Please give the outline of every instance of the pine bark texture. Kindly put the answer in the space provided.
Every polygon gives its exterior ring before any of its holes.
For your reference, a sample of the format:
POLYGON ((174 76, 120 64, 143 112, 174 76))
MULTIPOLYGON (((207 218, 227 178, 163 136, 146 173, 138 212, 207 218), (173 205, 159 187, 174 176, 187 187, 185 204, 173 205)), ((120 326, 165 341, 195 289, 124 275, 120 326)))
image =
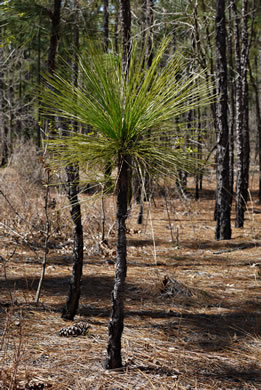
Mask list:
POLYGON ((241 60, 242 82, 242 127, 243 149, 243 188, 244 210, 245 211, 248 200, 249 171, 250 146, 249 141, 249 119, 248 96, 248 57, 249 53, 248 32, 248 0, 243 0, 242 3, 242 18, 241 16, 242 26, 241 39, 242 43, 241 48, 241 60))
POLYGON ((73 259, 73 266, 71 279, 69 284, 69 288, 67 300, 62 314, 62 318, 69 320, 73 320, 78 308, 80 296, 80 290, 82 274, 83 262, 83 232, 81 218, 81 211, 80 204, 78 199, 79 187, 78 189, 79 175, 79 171, 78 167, 69 166, 66 168, 67 182, 67 195, 69 200, 70 206, 70 213, 73 221, 74 227, 74 236, 73 259))
POLYGON ((228 77, 229 103, 230 101, 229 109, 230 113, 229 120, 229 190, 233 197, 234 189, 234 144, 235 122, 235 90, 234 83, 235 79, 234 74, 233 49, 233 30, 232 19, 231 8, 229 8, 228 34, 227 38, 228 54, 228 64, 229 68, 228 77))
POLYGON ((259 160, 259 186, 258 197, 260 204, 261 202, 261 32, 260 34, 259 41, 258 62, 259 76, 258 80, 259 82, 257 87, 256 100, 256 109, 258 120, 258 130, 259 150, 258 154, 259 160))
POLYGON ((229 190, 229 134, 227 118, 227 72, 226 49, 226 35, 225 12, 225 0, 216 0, 216 51, 217 61, 216 70, 218 99, 216 107, 217 127, 217 182, 216 205, 216 231, 215 236, 217 240, 231 239, 231 224, 230 220, 231 206, 231 194, 229 190))
POLYGON ((105 368, 109 369, 113 369, 122 367, 121 346, 121 340, 124 324, 124 299, 125 281, 127 268, 126 233, 126 227, 125 222, 127 217, 128 205, 128 195, 129 185, 130 167, 129 163, 124 157, 119 164, 119 169, 117 193, 117 248, 116 265, 114 287, 112 294, 112 306, 111 315, 109 323, 109 334, 107 352, 107 358, 105 362, 105 368))
POLYGON ((239 228, 243 227, 244 223, 244 217, 248 195, 248 182, 249 160, 249 142, 248 119, 248 103, 247 98, 248 94, 247 87, 247 64, 246 60, 248 55, 247 44, 247 1, 243 0, 242 9, 242 31, 241 35, 242 39, 240 42, 240 19, 235 1, 236 0, 231 0, 232 9, 234 18, 235 55, 236 81, 236 92, 235 96, 236 106, 236 146, 237 156, 236 189, 236 215, 235 226, 239 228))

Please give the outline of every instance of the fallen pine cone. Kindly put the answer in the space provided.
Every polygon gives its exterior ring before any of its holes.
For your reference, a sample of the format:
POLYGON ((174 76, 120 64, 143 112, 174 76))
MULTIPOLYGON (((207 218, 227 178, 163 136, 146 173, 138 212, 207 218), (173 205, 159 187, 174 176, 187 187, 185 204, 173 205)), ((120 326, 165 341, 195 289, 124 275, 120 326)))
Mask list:
POLYGON ((73 337, 80 336, 80 335, 85 336, 88 332, 89 327, 90 329, 90 325, 86 322, 81 321, 67 327, 65 327, 59 330, 59 336, 69 337, 73 337))

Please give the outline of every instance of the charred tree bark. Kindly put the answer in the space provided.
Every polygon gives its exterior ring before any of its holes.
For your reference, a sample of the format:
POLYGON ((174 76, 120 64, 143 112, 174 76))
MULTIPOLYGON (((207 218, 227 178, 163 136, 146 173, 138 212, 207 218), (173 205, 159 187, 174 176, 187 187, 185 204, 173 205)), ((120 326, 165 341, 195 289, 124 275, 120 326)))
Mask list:
POLYGON ((234 141, 235 119, 235 89, 234 85, 235 79, 234 71, 233 54, 233 32, 232 21, 231 8, 229 8, 228 32, 227 40, 228 62, 229 66, 228 79, 229 103, 230 102, 229 106, 230 110, 229 123, 229 190, 233 198, 234 191, 234 141))
POLYGON ((69 289, 66 304, 63 310, 62 317, 67 320, 73 320, 78 308, 80 296, 80 288, 82 275, 83 261, 83 232, 81 218, 81 211, 80 204, 78 198, 79 190, 78 186, 79 178, 79 171, 78 167, 74 166, 69 166, 66 168, 67 182, 67 193, 70 205, 70 213, 73 221, 74 227, 74 235, 73 258, 73 263, 72 276, 69 285, 69 289))
POLYGON ((128 192, 129 188, 130 170, 130 165, 128 160, 123 157, 119 163, 119 170, 117 192, 117 250, 116 265, 114 287, 112 294, 112 306, 111 315, 109 323, 109 336, 107 350, 107 358, 104 365, 106 369, 113 369, 122 367, 121 346, 121 340, 124 324, 124 299, 125 281, 127 270, 126 227, 125 223, 128 212, 128 201, 129 196, 128 192))
POLYGON ((247 0, 243 0, 242 11, 242 16, 244 19, 242 22, 242 40, 240 46, 240 29, 239 22, 240 20, 235 0, 231 0, 232 9, 234 18, 235 44, 235 61, 237 77, 236 80, 236 92, 235 96, 236 104, 236 139, 237 161, 236 199, 236 215, 235 226, 241 228, 244 224, 244 216, 246 208, 246 204, 248 199, 248 182, 249 160, 249 141, 248 120, 247 83, 246 77, 247 73, 246 65, 247 49, 248 44, 247 42, 247 0))
POLYGON ((250 147, 249 140, 249 119, 248 96, 248 57, 249 53, 248 30, 248 0, 242 0, 242 17, 241 19, 242 23, 241 42, 242 40, 241 53, 241 60, 242 82, 242 127, 243 149, 243 188, 244 210, 245 211, 248 200, 249 172, 250 147))
POLYGON ((225 0, 216 0, 216 55, 217 59, 216 70, 218 99, 216 107, 217 125, 217 180, 216 203, 216 222, 217 220, 215 237, 217 240, 230 239, 231 237, 231 223, 230 221, 231 205, 232 198, 229 189, 229 134, 227 118, 227 71, 226 48, 226 36, 225 13, 225 0))

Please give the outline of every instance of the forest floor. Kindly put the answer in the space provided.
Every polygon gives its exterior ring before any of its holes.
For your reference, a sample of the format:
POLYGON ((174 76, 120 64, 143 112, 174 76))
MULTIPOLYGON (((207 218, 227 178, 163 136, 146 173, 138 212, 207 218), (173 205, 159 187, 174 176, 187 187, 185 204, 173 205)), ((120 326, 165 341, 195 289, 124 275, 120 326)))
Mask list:
MULTIPOLYGON (((7 169, 0 172, 0 207, 0 251, 1 259, 0 312, 0 389, 104 390, 145 389, 189 389, 193 390, 222 389, 261 389, 261 277, 258 272, 261 264, 261 206, 256 203, 256 194, 253 190, 246 214, 245 226, 241 229, 234 228, 234 208, 232 218, 233 238, 228 241, 214 241, 215 224, 213 220, 214 200, 214 183, 204 180, 202 192, 198 201, 193 200, 192 179, 190 183, 191 199, 185 201, 169 193, 166 204, 165 197, 155 196, 150 207, 145 203, 144 224, 137 225, 138 206, 134 205, 128 223, 128 269, 126 293, 125 326, 122 341, 124 370, 112 371, 104 370, 102 363, 106 355, 108 319, 110 314, 111 298, 114 277, 115 233, 113 222, 115 204, 112 196, 105 200, 105 209, 107 217, 106 229, 110 231, 108 247, 99 245, 100 221, 100 198, 91 203, 83 202, 83 221, 85 229, 85 253, 80 308, 74 322, 87 321, 90 325, 88 336, 70 337, 61 337, 58 333, 60 329, 71 324, 62 320, 61 312, 65 302, 72 265, 71 221, 67 209, 62 207, 62 202, 66 203, 66 197, 53 192, 56 203, 49 211, 52 228, 47 257, 47 268, 39 305, 34 303, 44 251, 44 190, 39 191, 11 170, 7 169)), ((89 196, 83 194, 82 199, 86 200, 89 196)))

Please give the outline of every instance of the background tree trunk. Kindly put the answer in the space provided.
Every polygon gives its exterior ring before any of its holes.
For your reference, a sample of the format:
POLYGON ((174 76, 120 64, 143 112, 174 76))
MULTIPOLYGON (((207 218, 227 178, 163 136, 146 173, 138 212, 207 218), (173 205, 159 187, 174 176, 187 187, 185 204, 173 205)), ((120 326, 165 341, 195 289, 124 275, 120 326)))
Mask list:
POLYGON ((261 202, 261 35, 260 33, 259 40, 258 60, 258 61, 259 77, 258 76, 259 83, 257 87, 256 106, 257 113, 258 117, 258 130, 259 150, 258 156, 259 158, 259 189, 258 196, 260 204, 261 202))
POLYGON ((125 71, 127 70, 128 62, 128 56, 130 52, 131 48, 131 19, 130 4, 130 0, 120 0, 120 16, 121 34, 122 38, 123 56, 123 70, 125 71))
POLYGON ((79 171, 78 167, 74 166, 69 166, 66 168, 67 184, 67 195, 69 200, 70 206, 70 212, 74 226, 74 235, 73 258, 73 263, 72 276, 69 284, 69 288, 67 300, 62 314, 62 318, 69 320, 73 320, 78 308, 80 296, 80 288, 82 275, 83 261, 83 232, 81 218, 81 211, 80 204, 78 199, 79 187, 78 189, 79 175, 79 171))
POLYGON ((229 190, 233 198, 234 191, 234 141, 235 119, 235 89, 234 85, 235 81, 235 76, 233 58, 233 30, 232 21, 231 8, 229 8, 228 30, 227 41, 228 63, 229 67, 228 78, 229 106, 230 110, 229 123, 229 190))
POLYGON ((248 192, 249 178, 249 158, 250 154, 249 135, 249 123, 248 90, 248 54, 249 49, 248 34, 248 0, 242 0, 242 14, 241 18, 242 26, 241 38, 242 36, 241 57, 242 85, 242 127, 243 149, 243 196, 245 208, 249 196, 248 192))
POLYGON ((8 133, 9 133, 7 125, 6 114, 5 116, 6 109, 6 105, 4 99, 5 88, 4 75, 4 47, 0 47, 0 111, 1 109, 0 116, 0 123, 1 145, 1 156, 0 167, 2 167, 6 165, 8 161, 8 133))
POLYGON ((119 28, 119 6, 118 1, 115 2, 114 15, 114 41, 115 51, 118 52, 118 48, 119 28))
POLYGON ((55 60, 57 52, 57 48, 59 39, 60 21, 61 5, 61 0, 54 0, 54 6, 53 11, 51 15, 52 24, 51 25, 51 30, 50 41, 48 59, 48 70, 51 75, 54 72, 55 66, 55 60))
POLYGON ((153 44, 153 31, 154 15, 153 11, 154 7, 154 0, 146 0, 146 27, 148 28, 149 34, 148 38, 147 55, 149 56, 148 61, 148 66, 150 67, 152 62, 153 56, 152 50, 153 44))
POLYGON ((231 237, 231 224, 230 220, 231 206, 232 199, 229 187, 229 135, 227 117, 227 73, 226 50, 226 36, 225 13, 225 0, 216 0, 216 51, 217 61, 216 68, 217 88, 218 100, 216 105, 217 127, 217 182, 216 205, 216 231, 215 236, 217 240, 230 239, 231 237))
POLYGON ((108 0, 104 0, 103 3, 103 24, 104 42, 104 50, 106 53, 108 49, 109 39, 109 21, 108 4, 108 0))
MULTIPOLYGON (((236 139, 237 161, 236 201, 236 215, 235 226, 241 228, 244 224, 244 215, 246 208, 248 185, 248 164, 247 160, 249 159, 248 120, 248 111, 247 107, 242 107, 246 104, 249 104, 245 101, 247 94, 246 67, 245 61, 246 43, 242 41, 242 46, 240 49, 240 29, 239 22, 240 20, 235 0, 231 0, 232 9, 234 18, 235 56, 236 78, 236 92, 235 96, 236 104, 236 139), (245 141, 247 145, 243 145, 245 141)), ((242 31, 245 41, 245 28, 243 25, 242 31)), ((243 0, 244 7, 247 7, 247 3, 243 0)), ((246 17, 245 10, 242 16, 246 17)), ((244 20, 242 24, 246 23, 244 20)))
MULTIPOLYGON (((41 35, 40 16, 39 18, 39 26, 37 43, 38 47, 37 48, 37 78, 38 88, 40 92, 41 84, 41 35)), ((37 123, 36 127, 37 137, 37 145, 39 149, 41 145, 40 120, 41 120, 40 105, 40 95, 38 98, 37 117, 37 123)))

